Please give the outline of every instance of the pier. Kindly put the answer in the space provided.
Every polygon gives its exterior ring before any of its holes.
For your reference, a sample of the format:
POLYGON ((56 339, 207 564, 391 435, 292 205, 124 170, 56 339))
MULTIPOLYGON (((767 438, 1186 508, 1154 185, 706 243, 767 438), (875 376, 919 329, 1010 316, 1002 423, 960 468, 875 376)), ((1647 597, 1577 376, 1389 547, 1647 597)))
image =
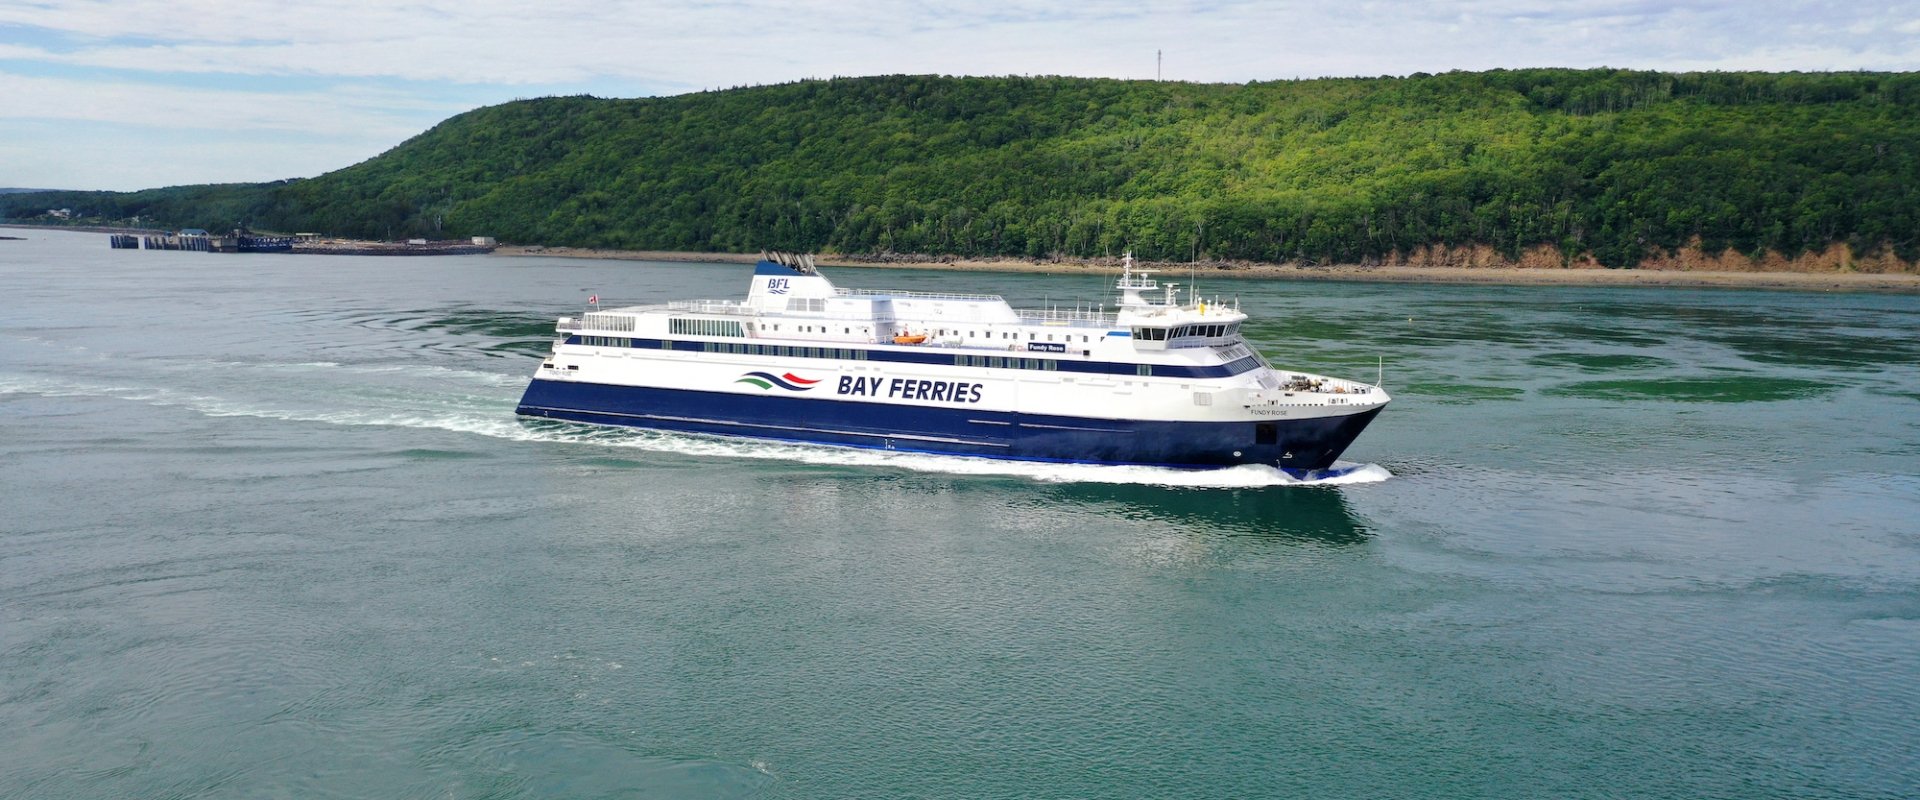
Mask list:
MULTIPOLYGON (((206 235, 184 234, 163 234, 140 237, 139 249, 183 251, 212 252, 216 250, 215 237, 206 235)), ((124 244, 119 240, 136 238, 130 235, 114 235, 112 247, 123 249, 133 249, 133 244, 124 244)))
POLYGON ((238 231, 232 236, 212 235, 197 229, 188 229, 178 233, 160 234, 110 234, 110 248, 231 253, 275 252, 280 253, 350 255, 462 255, 491 253, 497 245, 491 236, 457 240, 413 240, 403 243, 321 238, 318 234, 304 233, 293 236, 261 236, 238 231))

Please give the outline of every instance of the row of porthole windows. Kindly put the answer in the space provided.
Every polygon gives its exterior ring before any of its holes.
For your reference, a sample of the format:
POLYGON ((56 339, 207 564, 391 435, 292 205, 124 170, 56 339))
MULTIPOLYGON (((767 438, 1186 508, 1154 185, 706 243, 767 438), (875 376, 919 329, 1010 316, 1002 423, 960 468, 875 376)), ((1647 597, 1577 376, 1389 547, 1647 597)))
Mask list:
POLYGON ((1059 366, 1057 361, 1045 359, 1027 359, 991 356, 955 355, 953 362, 957 366, 984 367, 988 368, 1057 371, 1059 366))
POLYGON ((841 348, 797 347, 791 346, 721 343, 711 343, 704 343, 704 352, 710 352, 788 357, 823 358, 846 360, 868 360, 867 351, 841 348))
MULTIPOLYGON (((829 333, 827 326, 816 325, 795 325, 795 333, 829 333)), ((1074 334, 1057 334, 1049 333, 1045 335, 1044 341, 1072 342, 1074 338, 1074 334)), ((963 332, 957 329, 936 329, 934 336, 962 335, 963 332)), ((998 338, 1008 340, 1016 340, 1020 339, 1018 331, 1006 331, 999 334, 998 338)), ((965 336, 972 338, 995 338, 990 330, 984 337, 979 331, 965 331, 965 336)), ((1028 332, 1027 339, 1031 341, 1042 341, 1040 334, 1036 332, 1028 332)), ((764 325, 762 330, 781 331, 781 324, 764 325)), ((1082 343, 1090 343, 1090 336, 1082 334, 1078 337, 1082 343)), ((850 327, 843 327, 842 335, 851 335, 852 331, 850 327)), ((692 333, 691 331, 672 330, 675 334, 692 333)), ((870 329, 863 327, 861 332, 864 336, 870 329)), ((740 335, 738 334, 711 334, 715 335, 740 335)))
MULTIPOLYGON (((1072 334, 1060 334, 1056 341, 1056 334, 1048 333, 1043 341, 1050 341, 1071 342, 1074 338, 1072 334)), ((997 338, 1009 340, 1019 340, 1019 331, 1002 331, 997 338)), ((987 337, 981 337, 977 331, 967 331, 966 336, 974 338, 995 338, 989 330, 987 337)), ((950 333, 954 335, 960 335, 962 331, 956 330, 939 329, 935 335, 946 335, 950 333)), ((1028 332, 1027 339, 1032 342, 1041 340, 1039 334, 1035 332, 1028 332)), ((1086 335, 1080 335, 1080 342, 1085 343, 1090 341, 1090 337, 1086 335)))
MULTIPOLYGON (((795 333, 829 333, 828 327, 823 325, 795 325, 795 333)), ((782 327, 778 324, 763 324, 759 329, 763 331, 780 331, 782 327)), ((853 332, 850 327, 843 327, 843 335, 849 335, 853 332)), ((860 333, 865 334, 870 330, 864 326, 860 333)))
MULTIPOLYGON (((859 349, 785 346, 719 342, 705 342, 701 344, 703 352, 786 357, 815 358, 861 361, 869 360, 869 351, 859 349)), ((953 365, 995 368, 1059 371, 1058 360, 989 356, 955 355, 953 365)), ((625 348, 634 346, 634 339, 621 337, 579 336, 578 345, 625 348)), ((1229 373, 1237 375, 1259 367, 1260 359, 1256 356, 1248 356, 1226 364, 1229 373)), ((1136 375, 1150 377, 1155 374, 1153 365, 1135 364, 1136 375)))

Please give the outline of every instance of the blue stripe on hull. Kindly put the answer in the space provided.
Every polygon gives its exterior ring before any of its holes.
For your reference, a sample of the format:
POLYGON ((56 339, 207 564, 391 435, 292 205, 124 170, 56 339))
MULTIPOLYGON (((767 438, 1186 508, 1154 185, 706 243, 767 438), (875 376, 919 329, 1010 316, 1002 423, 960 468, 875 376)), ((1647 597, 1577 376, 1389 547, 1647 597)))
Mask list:
POLYGON ((909 451, 1028 460, 1134 464, 1182 467, 1212 467, 1257 463, 1297 470, 1316 470, 1328 468, 1380 410, 1320 419, 1279 419, 1268 422, 1176 422, 1112 420, 805 398, 782 395, 754 395, 537 380, 531 382, 516 412, 522 415, 591 423, 909 451), (1257 425, 1271 425, 1272 444, 1261 444, 1257 425))

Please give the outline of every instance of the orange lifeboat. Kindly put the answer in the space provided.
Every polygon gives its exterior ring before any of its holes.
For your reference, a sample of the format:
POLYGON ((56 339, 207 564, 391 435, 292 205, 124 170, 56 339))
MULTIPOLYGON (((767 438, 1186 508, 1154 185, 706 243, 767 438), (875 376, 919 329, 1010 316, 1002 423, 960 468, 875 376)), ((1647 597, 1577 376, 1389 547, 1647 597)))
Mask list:
POLYGON ((895 344, 920 344, 925 342, 928 337, 924 334, 901 333, 895 336, 893 340, 895 344))

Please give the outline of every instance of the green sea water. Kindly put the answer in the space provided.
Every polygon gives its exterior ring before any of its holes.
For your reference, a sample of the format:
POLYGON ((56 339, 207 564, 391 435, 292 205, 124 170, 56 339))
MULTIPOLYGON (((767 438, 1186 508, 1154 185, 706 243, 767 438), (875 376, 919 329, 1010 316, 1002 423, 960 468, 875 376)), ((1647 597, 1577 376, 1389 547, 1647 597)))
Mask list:
MULTIPOLYGON (((100 235, 33 231, 0 251, 0 797, 1313 798, 1915 798, 1920 789, 1920 299, 1910 295, 1227 281, 1198 275, 1201 293, 1236 298, 1253 317, 1245 332, 1276 364, 1370 380, 1379 368, 1396 400, 1345 456, 1365 468, 1340 485, 1299 484, 1259 467, 1211 473, 1015 464, 518 422, 511 411, 560 317, 592 294, 618 304, 743 294, 746 267, 498 257, 382 258, 110 251, 100 235)), ((1002 293, 1019 305, 1111 300, 1104 278, 828 269, 839 285, 1002 293)))

